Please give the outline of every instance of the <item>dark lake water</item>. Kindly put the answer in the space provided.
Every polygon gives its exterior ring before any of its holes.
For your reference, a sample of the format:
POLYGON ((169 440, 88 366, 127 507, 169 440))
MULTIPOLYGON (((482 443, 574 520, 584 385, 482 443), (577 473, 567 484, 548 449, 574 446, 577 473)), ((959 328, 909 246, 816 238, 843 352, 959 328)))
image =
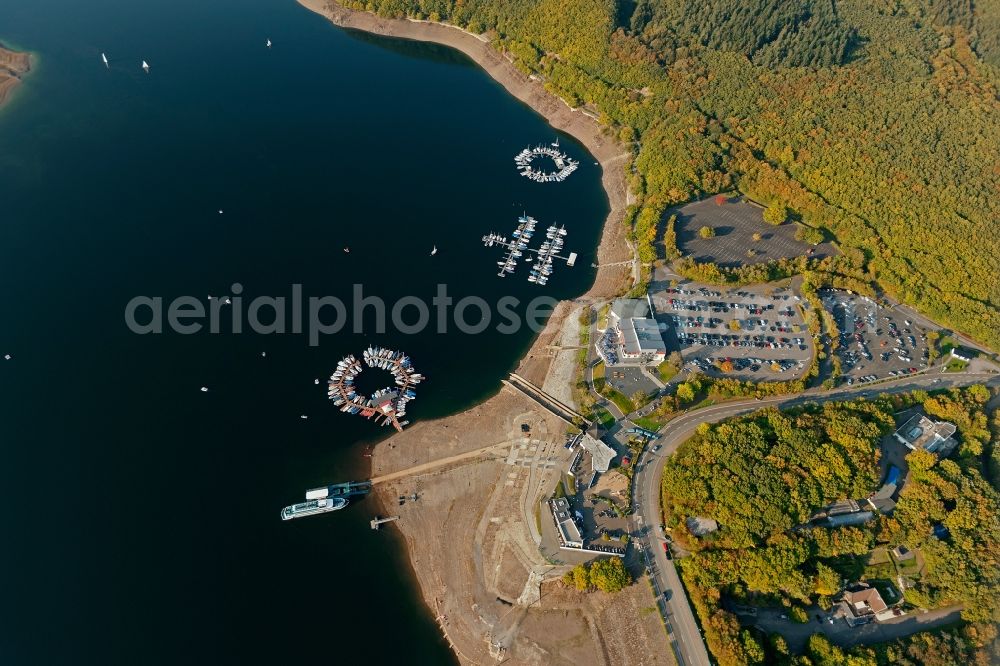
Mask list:
POLYGON ((384 331, 327 335, 311 347, 307 335, 208 334, 135 335, 125 326, 124 307, 136 295, 163 297, 225 295, 238 282, 245 298, 286 296, 300 283, 305 296, 336 296, 349 302, 354 283, 391 303, 405 295, 429 299, 443 283, 453 298, 517 296, 523 304, 541 292, 562 299, 582 294, 595 278, 592 263, 607 205, 593 161, 569 136, 559 140, 582 167, 564 184, 535 184, 517 175, 511 158, 526 144, 553 141, 558 134, 458 53, 444 48, 341 31, 291 0, 4 0, 0 9, 0 41, 35 52, 35 70, 0 114, 0 358, 0 424, 0 483, 5 517, 0 652, 2 664, 313 664, 353 658, 374 663, 450 664, 453 658, 411 582, 407 561, 392 530, 370 532, 373 502, 359 502, 336 514, 283 523, 278 512, 309 488, 368 474, 363 449, 385 434, 376 424, 342 414, 326 399, 324 381, 341 357, 373 343, 404 349, 428 378, 408 412, 412 421, 450 414, 491 395, 534 337, 526 327, 512 334, 384 331), (544 290, 525 281, 526 270, 502 280, 495 275, 499 251, 482 247, 479 238, 490 231, 510 233, 521 210, 568 227, 567 249, 581 254, 575 269, 560 268, 544 290))

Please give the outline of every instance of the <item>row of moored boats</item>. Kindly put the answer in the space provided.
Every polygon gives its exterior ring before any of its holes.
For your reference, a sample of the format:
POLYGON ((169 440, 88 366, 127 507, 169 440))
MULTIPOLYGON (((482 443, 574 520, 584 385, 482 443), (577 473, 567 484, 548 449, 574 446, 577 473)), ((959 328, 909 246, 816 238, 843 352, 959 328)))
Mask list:
POLYGON ((408 422, 398 420, 406 415, 406 404, 417 396, 412 387, 421 382, 424 377, 415 371, 408 356, 402 352, 379 347, 370 347, 362 354, 363 362, 351 354, 341 360, 329 380, 328 396, 343 412, 384 419, 383 425, 391 423, 399 430, 408 422), (370 396, 359 394, 355 386, 355 380, 365 366, 388 371, 393 375, 396 386, 380 389, 370 396))
POLYGON ((516 155, 514 159, 516 165, 522 176, 527 177, 537 182, 561 182, 578 168, 579 162, 570 158, 558 149, 558 142, 554 142, 551 146, 537 146, 533 148, 526 148, 516 155), (532 161, 542 157, 549 157, 556 165, 556 171, 546 171, 533 168, 532 161))

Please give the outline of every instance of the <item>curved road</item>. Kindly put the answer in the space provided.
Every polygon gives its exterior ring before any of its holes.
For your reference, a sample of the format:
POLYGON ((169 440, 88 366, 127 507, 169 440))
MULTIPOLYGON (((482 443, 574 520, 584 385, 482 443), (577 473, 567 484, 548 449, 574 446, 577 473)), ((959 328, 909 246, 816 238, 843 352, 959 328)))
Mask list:
POLYGON ((667 457, 704 422, 714 422, 769 406, 789 407, 805 403, 868 397, 884 393, 904 392, 916 389, 932 389, 970 385, 978 383, 1000 386, 1000 376, 993 373, 954 373, 902 378, 873 387, 853 387, 824 392, 815 388, 801 394, 727 402, 686 413, 666 423, 657 442, 661 448, 654 454, 648 446, 638 462, 633 486, 636 527, 653 584, 666 619, 670 638, 680 665, 710 665, 709 655, 677 572, 672 561, 667 558, 663 548, 666 538, 660 524, 660 477, 667 457))

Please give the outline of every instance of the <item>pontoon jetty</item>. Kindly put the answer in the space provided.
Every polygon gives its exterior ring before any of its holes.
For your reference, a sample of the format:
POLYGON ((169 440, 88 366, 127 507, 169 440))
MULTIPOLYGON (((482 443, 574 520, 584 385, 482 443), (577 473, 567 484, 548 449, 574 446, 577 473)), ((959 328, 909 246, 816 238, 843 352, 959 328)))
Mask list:
POLYGON ((423 380, 423 376, 415 372, 408 356, 401 352, 379 347, 369 347, 363 354, 363 361, 368 367, 386 370, 393 375, 396 386, 379 389, 369 397, 359 394, 354 385, 354 381, 364 368, 361 361, 350 355, 341 360, 329 380, 328 397, 344 412, 374 419, 384 425, 393 425, 399 432, 409 421, 399 420, 406 415, 406 404, 417 397, 413 388, 423 380))
POLYGON ((482 241, 487 248, 496 245, 507 249, 507 255, 497 263, 500 268, 498 276, 503 277, 515 270, 518 260, 525 252, 534 253, 535 257, 529 256, 523 260, 527 263, 535 263, 529 272, 528 281, 540 285, 545 285, 553 271, 554 259, 565 260, 568 266, 574 266, 577 256, 575 252, 566 257, 557 254, 562 250, 567 232, 564 226, 557 227, 552 224, 546 231, 546 239, 536 250, 528 247, 537 225, 537 220, 527 215, 521 215, 517 228, 513 231, 511 240, 498 234, 492 233, 482 237, 482 241))
POLYGON ((350 497, 367 494, 370 490, 372 485, 368 480, 361 482, 346 482, 310 490, 306 492, 306 502, 295 504, 284 508, 281 513, 282 520, 288 520, 340 510, 348 505, 350 497))
POLYGON ((515 156, 515 163, 522 176, 527 177, 537 182, 560 182, 564 180, 579 167, 579 162, 575 161, 559 150, 557 141, 548 146, 539 146, 532 148, 526 148, 515 156), (532 162, 541 157, 548 157, 554 162, 557 170, 548 172, 533 168, 532 162))

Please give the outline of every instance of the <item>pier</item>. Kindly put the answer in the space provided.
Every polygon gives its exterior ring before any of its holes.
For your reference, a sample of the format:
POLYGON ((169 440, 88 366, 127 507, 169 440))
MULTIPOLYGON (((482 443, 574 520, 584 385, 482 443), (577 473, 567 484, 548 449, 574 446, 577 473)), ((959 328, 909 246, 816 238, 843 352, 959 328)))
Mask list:
POLYGON ((497 276, 502 277, 514 272, 519 260, 523 259, 526 264, 534 264, 529 271, 528 281, 540 285, 545 285, 553 272, 554 260, 564 260, 569 267, 575 265, 578 254, 570 253, 568 257, 560 255, 564 245, 567 232, 564 226, 557 227, 553 224, 546 229, 546 238, 536 250, 528 247, 538 223, 534 218, 523 214, 509 241, 505 236, 493 233, 483 236, 482 241, 486 247, 498 246, 507 249, 507 254, 497 263, 500 268, 497 276), (526 252, 529 256, 523 257, 526 252))
POLYGON ((508 380, 503 380, 504 384, 515 389, 529 398, 554 415, 571 425, 580 426, 585 430, 591 426, 591 422, 573 408, 562 402, 533 383, 515 373, 511 373, 508 380))
POLYGON ((399 516, 379 517, 377 516, 369 522, 372 530, 379 530, 381 525, 386 523, 395 521, 399 520, 399 516))
POLYGON ((423 381, 423 376, 415 372, 408 356, 401 352, 378 347, 369 347, 363 354, 363 363, 350 355, 341 360, 328 381, 328 396, 344 413, 358 414, 366 418, 372 418, 383 425, 392 425, 398 432, 410 422, 401 419, 405 416, 407 403, 417 397, 412 387, 423 381), (358 394, 353 383, 365 366, 388 371, 393 375, 396 386, 378 390, 370 396, 358 394))

